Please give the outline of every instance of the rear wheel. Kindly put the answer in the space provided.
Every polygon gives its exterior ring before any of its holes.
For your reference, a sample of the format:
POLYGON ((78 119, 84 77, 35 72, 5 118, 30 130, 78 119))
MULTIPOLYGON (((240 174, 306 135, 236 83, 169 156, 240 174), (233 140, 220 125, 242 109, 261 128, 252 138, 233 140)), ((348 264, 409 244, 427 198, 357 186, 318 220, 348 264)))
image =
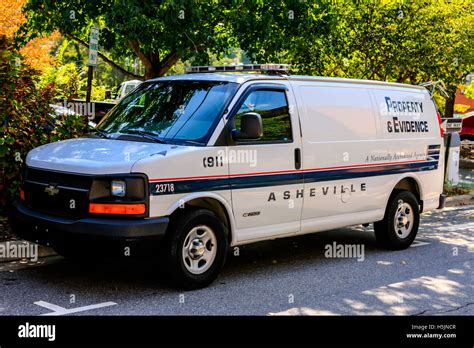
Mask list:
POLYGON ((224 264, 228 249, 226 230, 225 226, 213 212, 205 209, 191 209, 173 217, 168 232, 162 253, 165 257, 164 263, 167 271, 178 285, 186 289, 195 289, 204 287, 210 284, 217 276, 224 264))
POLYGON ((412 244, 417 234, 420 216, 418 202, 415 196, 410 191, 403 191, 395 190, 392 194, 387 206, 384 219, 374 224, 375 235, 378 243, 384 248, 392 250, 399 250, 407 248, 412 244))

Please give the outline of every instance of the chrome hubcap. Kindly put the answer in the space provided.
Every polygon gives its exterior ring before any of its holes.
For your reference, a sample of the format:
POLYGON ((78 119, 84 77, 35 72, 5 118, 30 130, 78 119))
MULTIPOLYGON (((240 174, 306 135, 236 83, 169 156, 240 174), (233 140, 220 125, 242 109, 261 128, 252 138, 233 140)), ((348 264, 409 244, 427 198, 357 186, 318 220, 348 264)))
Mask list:
POLYGON ((217 241, 213 231, 210 227, 203 225, 195 227, 189 231, 184 241, 182 252, 182 256, 185 267, 190 273, 197 274, 201 274, 207 271, 212 265, 217 253, 217 241))
POLYGON ((197 259, 201 258, 204 254, 205 252, 205 248, 204 244, 200 239, 196 238, 192 240, 192 242, 190 244, 188 253, 193 259, 197 259))
POLYGON ((413 227, 414 219, 414 215, 412 207, 407 203, 400 200, 398 202, 398 207, 395 216, 394 223, 394 227, 397 234, 399 238, 403 239, 407 237, 410 233, 413 227))

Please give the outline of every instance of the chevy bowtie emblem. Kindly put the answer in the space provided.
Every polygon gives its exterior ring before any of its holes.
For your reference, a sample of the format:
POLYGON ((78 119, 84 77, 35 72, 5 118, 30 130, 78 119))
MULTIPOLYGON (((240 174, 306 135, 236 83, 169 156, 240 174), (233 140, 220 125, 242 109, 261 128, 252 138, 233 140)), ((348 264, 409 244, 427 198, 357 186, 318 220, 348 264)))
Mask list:
POLYGON ((59 193, 59 190, 55 184, 51 184, 43 190, 51 196, 53 196, 59 193))

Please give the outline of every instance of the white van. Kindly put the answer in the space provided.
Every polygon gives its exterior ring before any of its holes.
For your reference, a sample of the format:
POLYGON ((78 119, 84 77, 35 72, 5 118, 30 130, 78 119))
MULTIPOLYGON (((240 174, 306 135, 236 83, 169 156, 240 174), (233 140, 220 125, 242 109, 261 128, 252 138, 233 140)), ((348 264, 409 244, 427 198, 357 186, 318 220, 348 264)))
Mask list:
POLYGON ((119 86, 115 97, 116 101, 120 101, 122 99, 129 93, 144 81, 136 80, 130 80, 128 81, 122 82, 119 86))
POLYGON ((24 186, 14 217, 16 232, 29 240, 50 244, 64 255, 78 249, 88 258, 91 246, 102 245, 105 251, 117 242, 133 255, 135 242, 158 246, 164 264, 180 286, 187 288, 203 287, 213 281, 224 264, 229 248, 259 241, 329 230, 356 224, 374 223, 376 237, 382 248, 405 249, 414 241, 419 225, 420 213, 443 206, 443 141, 435 105, 425 88, 403 84, 346 79, 283 75, 281 65, 240 66, 241 71, 263 69, 268 73, 215 73, 216 68, 197 68, 192 70, 213 72, 159 78, 145 82, 120 102, 99 124, 94 135, 39 146, 28 154, 24 186))

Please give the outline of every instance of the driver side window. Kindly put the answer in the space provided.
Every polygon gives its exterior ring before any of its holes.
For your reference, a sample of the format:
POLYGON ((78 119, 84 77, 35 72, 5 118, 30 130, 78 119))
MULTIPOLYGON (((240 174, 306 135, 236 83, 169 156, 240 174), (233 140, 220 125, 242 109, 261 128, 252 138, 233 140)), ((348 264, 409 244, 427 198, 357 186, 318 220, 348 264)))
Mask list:
POLYGON ((241 123, 242 115, 249 112, 259 113, 262 119, 263 131, 263 136, 257 140, 252 140, 252 143, 267 143, 292 142, 292 136, 291 121, 286 96, 284 91, 270 90, 258 90, 250 93, 240 107, 234 118, 235 126, 237 130, 241 130, 241 123))

